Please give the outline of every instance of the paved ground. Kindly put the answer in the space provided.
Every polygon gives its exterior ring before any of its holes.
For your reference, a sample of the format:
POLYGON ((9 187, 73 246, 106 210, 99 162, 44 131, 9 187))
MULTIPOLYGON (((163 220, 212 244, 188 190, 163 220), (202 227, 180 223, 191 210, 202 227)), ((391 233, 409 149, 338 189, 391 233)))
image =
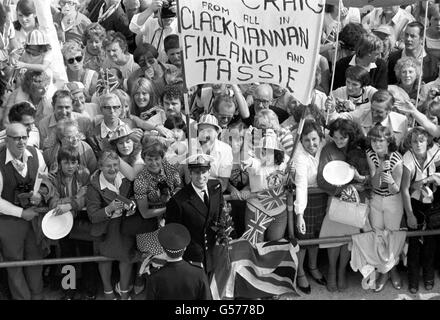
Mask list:
MULTIPOLYGON (((420 282, 419 291, 417 294, 409 294, 405 270, 400 272, 402 278, 403 286, 401 290, 397 290, 392 287, 391 282, 388 282, 384 290, 380 293, 376 293, 371 290, 366 290, 362 289, 361 284, 362 277, 360 273, 356 273, 349 271, 347 277, 349 288, 343 292, 336 292, 332 293, 328 292, 325 286, 321 286, 312 280, 310 280, 312 291, 310 295, 301 294, 303 295, 300 297, 295 297, 287 296, 283 298, 287 300, 432 300, 430 299, 440 300, 440 279, 438 275, 436 277, 436 282, 432 291, 425 291, 422 281, 420 282)), ((62 295, 61 291, 47 289, 46 287, 45 292, 46 299, 51 300, 58 300, 62 295)), ((134 300, 144 300, 144 294, 142 293, 134 298, 134 300)), ((97 298, 99 300, 104 299, 103 295, 99 294, 97 298)))

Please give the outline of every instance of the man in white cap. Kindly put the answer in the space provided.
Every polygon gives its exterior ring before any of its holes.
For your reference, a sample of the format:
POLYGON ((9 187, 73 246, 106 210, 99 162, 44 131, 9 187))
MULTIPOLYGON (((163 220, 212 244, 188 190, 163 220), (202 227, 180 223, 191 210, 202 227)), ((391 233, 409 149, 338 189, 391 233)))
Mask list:
POLYGON ((92 120, 99 114, 100 114, 99 107, 96 103, 86 103, 86 97, 84 92, 85 88, 84 84, 80 82, 75 81, 71 82, 65 84, 65 89, 70 91, 72 97, 73 105, 73 111, 78 113, 92 120))
POLYGON ((165 252, 167 261, 166 265, 148 277, 147 278, 147 292, 146 294, 147 300, 207 300, 212 299, 207 277, 202 269, 183 260, 183 256, 186 248, 192 239, 188 230, 184 225, 177 223, 170 223, 159 230, 158 239, 165 252))
MULTIPOLYGON (((6 130, 6 146, 0 152, 0 250, 5 261, 39 260, 43 258, 41 248, 37 246, 36 236, 33 227, 32 220, 37 217, 39 213, 34 209, 41 202, 42 196, 38 193, 32 192, 38 172, 47 173, 47 168, 42 155, 36 148, 26 145, 28 134, 26 127, 20 123, 11 123, 6 130), (24 205, 19 196, 30 192, 29 205, 24 205)), ((43 291, 42 266, 32 267, 15 267, 7 269, 9 286, 13 299, 20 300, 41 299, 43 291)))
POLYGON ((193 150, 191 150, 190 154, 200 153, 210 155, 212 159, 210 166, 210 178, 220 180, 222 187, 224 192, 227 188, 233 165, 233 159, 232 148, 227 144, 219 140, 218 136, 221 131, 221 127, 218 124, 218 119, 213 115, 209 114, 205 114, 201 116, 197 125, 197 130, 198 138, 193 140, 191 147, 193 150), (194 152, 194 147, 197 148, 197 152, 194 152))
POLYGON ((178 223, 182 224, 188 229, 191 236, 191 241, 187 247, 183 258, 190 262, 202 264, 207 274, 213 271, 212 250, 216 241, 216 235, 212 227, 215 223, 220 220, 224 203, 221 186, 218 180, 209 180, 210 157, 203 154, 196 154, 187 159, 190 173, 191 183, 188 184, 175 194, 167 203, 165 217, 166 224, 173 223, 178 223))

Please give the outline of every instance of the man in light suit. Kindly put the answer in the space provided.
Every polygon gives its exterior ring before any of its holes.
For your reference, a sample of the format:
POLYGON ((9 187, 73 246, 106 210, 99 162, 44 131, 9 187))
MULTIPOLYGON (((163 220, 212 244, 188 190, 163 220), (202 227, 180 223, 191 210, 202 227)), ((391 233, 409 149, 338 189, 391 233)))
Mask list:
POLYGON ((375 124, 379 123, 389 128, 395 137, 397 145, 399 146, 406 134, 408 126, 408 122, 407 117, 401 114, 391 111, 394 104, 394 98, 388 90, 379 90, 374 93, 371 99, 371 107, 367 105, 350 112, 337 113, 334 108, 335 104, 332 104, 331 99, 328 99, 326 103, 326 107, 330 107, 330 114, 329 116, 330 122, 338 118, 342 118, 351 120, 359 124, 365 136, 368 132, 375 124))
POLYGON ((212 227, 216 221, 220 219, 224 203, 221 185, 218 180, 209 180, 210 159, 208 155, 198 154, 188 158, 188 166, 191 178, 191 182, 173 196, 167 204, 165 216, 166 224, 173 223, 179 223, 185 226, 189 231, 191 236, 191 240, 184 254, 183 258, 189 262, 202 264, 207 274, 213 271, 212 250, 215 244, 216 239, 216 235, 212 227))

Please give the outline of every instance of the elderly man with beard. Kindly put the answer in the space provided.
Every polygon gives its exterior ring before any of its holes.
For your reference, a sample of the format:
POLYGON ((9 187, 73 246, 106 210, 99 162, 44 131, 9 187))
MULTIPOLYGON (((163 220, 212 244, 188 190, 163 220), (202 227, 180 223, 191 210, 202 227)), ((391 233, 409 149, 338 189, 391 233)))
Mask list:
POLYGON ((53 145, 55 140, 57 124, 59 121, 67 119, 76 120, 78 124, 79 131, 86 136, 91 129, 91 119, 73 111, 73 105, 72 98, 69 91, 65 90, 57 90, 52 98, 53 113, 45 117, 37 124, 40 132, 40 140, 43 150, 53 145))
MULTIPOLYGON (((5 261, 37 260, 43 258, 42 250, 38 245, 32 221, 39 215, 35 210, 43 198, 39 193, 32 192, 38 172, 45 173, 47 169, 41 153, 35 148, 27 145, 28 133, 26 127, 19 123, 13 123, 7 126, 6 147, 0 151, 0 248, 5 261), (28 201, 24 201, 19 195, 31 192, 28 201)), ((9 286, 13 300, 43 299, 42 265, 32 267, 15 267, 7 269, 9 286)))
POLYGON ((354 111, 348 112, 337 113, 334 108, 329 99, 326 102, 326 108, 329 109, 329 118, 330 122, 338 118, 348 119, 358 123, 360 125, 365 136, 367 135, 368 131, 378 123, 389 128, 396 140, 396 143, 399 147, 408 129, 408 122, 407 117, 399 113, 391 111, 394 104, 394 98, 388 90, 379 90, 374 93, 371 99, 371 106, 368 105, 360 107, 354 111))
POLYGON ((28 70, 25 74, 20 87, 14 90, 9 97, 4 108, 3 117, 3 125, 8 124, 8 115, 10 109, 14 104, 25 101, 30 102, 36 107, 35 121, 38 125, 39 121, 46 116, 52 114, 53 111, 50 99, 56 90, 53 84, 50 83, 50 77, 45 72, 28 70))

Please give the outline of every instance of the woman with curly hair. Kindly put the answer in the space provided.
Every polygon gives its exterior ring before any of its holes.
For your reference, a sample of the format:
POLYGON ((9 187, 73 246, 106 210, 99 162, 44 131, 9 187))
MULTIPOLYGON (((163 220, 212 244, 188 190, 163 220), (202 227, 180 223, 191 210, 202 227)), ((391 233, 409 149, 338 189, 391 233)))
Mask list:
MULTIPOLYGON (((403 103, 407 101, 411 101, 414 105, 417 98, 418 90, 418 80, 422 70, 420 63, 418 60, 412 57, 407 56, 399 59, 396 64, 394 69, 396 76, 397 80, 397 84, 388 86, 388 90, 394 97, 396 103, 403 103)), ((420 90, 419 99, 419 106, 425 101, 426 97, 423 88, 425 84, 422 81, 422 86, 420 90)))
MULTIPOLYGON (((358 125, 352 121, 344 119, 337 119, 329 125, 331 141, 324 146, 321 152, 318 169, 317 180, 318 187, 326 192, 330 197, 339 196, 348 185, 342 186, 335 186, 329 183, 324 179, 323 172, 325 166, 330 162, 336 160, 351 162, 349 158, 354 158, 354 154, 363 154, 363 159, 358 158, 357 161, 363 160, 366 162, 365 152, 359 148, 359 143, 363 136, 362 132, 358 125)), ((327 289, 331 292, 345 290, 347 285, 346 280, 346 267, 350 257, 350 253, 348 249, 348 243, 339 243, 321 244, 320 248, 328 248, 329 268, 327 278, 327 289)), ((328 211, 323 221, 319 237, 332 237, 349 235, 359 233, 359 228, 340 223, 330 220, 328 211)), ((362 186, 358 183, 366 183, 368 176, 360 174, 356 168, 355 173, 352 183, 358 191, 362 191, 362 186)))
POLYGON ((106 35, 105 29, 98 23, 92 23, 88 25, 84 31, 82 41, 84 48, 85 46, 84 55, 84 67, 99 72, 104 62, 105 58, 105 52, 102 47, 104 39, 106 35))

